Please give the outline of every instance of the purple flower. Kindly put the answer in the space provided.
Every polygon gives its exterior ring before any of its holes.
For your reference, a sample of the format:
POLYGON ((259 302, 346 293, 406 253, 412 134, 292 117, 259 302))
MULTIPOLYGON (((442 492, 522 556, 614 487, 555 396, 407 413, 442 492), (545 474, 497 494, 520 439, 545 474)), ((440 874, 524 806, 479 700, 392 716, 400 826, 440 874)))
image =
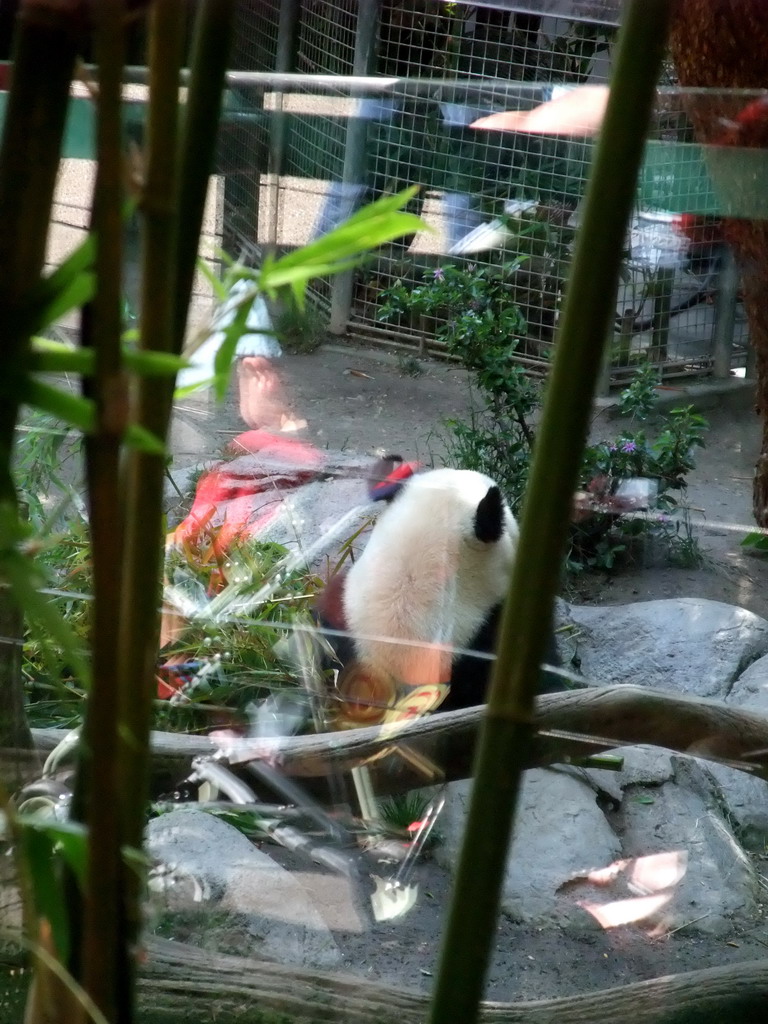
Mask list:
POLYGON ((637 446, 635 442, 630 440, 626 440, 622 445, 620 450, 624 453, 629 454, 636 452, 637 446))
POLYGON ((607 444, 607 449, 609 453, 615 453, 618 449, 616 445, 614 444, 607 444))
POLYGON ((433 277, 435 281, 442 281, 444 278, 444 272, 443 268, 439 267, 433 271, 433 277))

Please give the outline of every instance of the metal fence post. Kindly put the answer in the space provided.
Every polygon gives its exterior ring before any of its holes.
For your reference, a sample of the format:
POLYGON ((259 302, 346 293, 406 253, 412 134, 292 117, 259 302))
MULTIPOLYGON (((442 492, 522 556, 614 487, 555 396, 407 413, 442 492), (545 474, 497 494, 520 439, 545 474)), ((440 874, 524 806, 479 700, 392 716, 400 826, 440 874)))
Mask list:
MULTIPOLYGON (((270 185, 269 222, 267 226, 265 252, 274 252, 277 247, 277 240, 279 216, 280 181, 284 171, 288 134, 288 115, 282 111, 282 93, 275 93, 278 105, 271 115, 270 122, 268 168, 270 185)), ((290 73, 296 71, 296 59, 298 44, 301 9, 300 0, 280 0, 277 45, 275 68, 276 73, 290 73)))
MULTIPOLYGON (((379 0, 360 0, 358 8, 353 65, 353 75, 370 75, 375 73, 376 42, 379 20, 379 0)), ((345 153, 342 179, 344 184, 359 185, 364 183, 366 174, 367 119, 353 118, 348 123, 345 144, 345 153)), ((332 285, 329 329, 331 333, 342 334, 346 331, 352 304, 354 281, 354 271, 350 270, 336 276, 332 285)))

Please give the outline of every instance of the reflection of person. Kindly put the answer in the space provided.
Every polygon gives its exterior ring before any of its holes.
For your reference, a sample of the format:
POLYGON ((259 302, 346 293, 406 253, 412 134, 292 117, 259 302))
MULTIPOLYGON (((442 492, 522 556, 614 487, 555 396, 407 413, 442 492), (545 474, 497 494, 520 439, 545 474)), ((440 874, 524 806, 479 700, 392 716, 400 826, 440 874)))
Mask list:
POLYGON ((574 136, 590 136, 596 134, 602 124, 607 105, 609 90, 607 85, 585 85, 576 87, 554 87, 550 101, 541 104, 529 111, 506 111, 490 115, 474 121, 471 126, 476 129, 527 132, 542 134, 562 134, 574 136))
MULTIPOLYGON (((471 125, 473 129, 524 132, 548 135, 589 136, 597 134, 602 126, 609 97, 609 87, 605 85, 586 85, 575 87, 554 87, 551 99, 528 111, 504 111, 478 119, 471 125)), ((673 229, 684 239, 686 268, 695 275, 709 278, 720 270, 724 247, 721 218, 695 214, 681 213, 672 220, 673 229)), ((695 305, 710 294, 708 283, 705 288, 686 298, 673 312, 695 305)), ((739 117, 748 119, 753 105, 749 105, 739 117)))
MULTIPOLYGON (((317 238, 336 227, 377 195, 410 183, 406 178, 407 158, 402 154, 409 153, 420 131, 426 137, 429 127, 428 102, 412 103, 386 97, 374 99, 368 98, 359 101, 355 116, 371 125, 372 135, 381 134, 381 139, 372 138, 368 147, 379 154, 373 161, 374 169, 371 182, 331 181, 311 236, 317 238), (395 159, 384 155, 389 150, 395 153, 395 159), (402 135, 400 146, 396 141, 402 135)), ((445 191, 441 198, 448 247, 452 246, 480 222, 480 215, 473 207, 472 198, 467 192, 445 191)), ((461 104, 438 103, 442 124, 442 134, 465 130, 476 111, 461 104)))
MULTIPOLYGON (((246 427, 286 432, 301 430, 306 426, 306 421, 295 417, 287 407, 281 383, 274 362, 282 357, 282 349, 277 339, 264 298, 258 295, 253 301, 246 318, 244 332, 238 340, 235 353, 240 414, 246 427)), ((229 291, 229 296, 215 313, 210 334, 190 358, 190 366, 179 372, 176 385, 181 388, 210 384, 215 374, 215 357, 225 338, 225 332, 234 321, 239 304, 253 287, 253 283, 244 277, 235 281, 229 291)))
POLYGON ((245 355, 238 358, 238 383, 240 415, 247 426, 252 429, 261 428, 283 432, 290 432, 302 430, 307 426, 306 420, 294 417, 287 407, 279 376, 270 359, 262 355, 245 355))

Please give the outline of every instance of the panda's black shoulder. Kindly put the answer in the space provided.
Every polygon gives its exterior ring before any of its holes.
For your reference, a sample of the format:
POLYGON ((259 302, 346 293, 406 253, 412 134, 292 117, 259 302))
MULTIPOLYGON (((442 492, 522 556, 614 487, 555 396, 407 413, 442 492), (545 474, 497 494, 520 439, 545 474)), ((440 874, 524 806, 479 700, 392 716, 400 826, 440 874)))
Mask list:
MULTIPOLYGON (((440 709, 446 711, 475 706, 486 702, 492 662, 487 658, 474 656, 468 653, 457 656, 452 665, 450 692, 440 709)), ((500 619, 502 604, 493 606, 476 634, 467 646, 469 651, 487 654, 494 652, 500 619)))

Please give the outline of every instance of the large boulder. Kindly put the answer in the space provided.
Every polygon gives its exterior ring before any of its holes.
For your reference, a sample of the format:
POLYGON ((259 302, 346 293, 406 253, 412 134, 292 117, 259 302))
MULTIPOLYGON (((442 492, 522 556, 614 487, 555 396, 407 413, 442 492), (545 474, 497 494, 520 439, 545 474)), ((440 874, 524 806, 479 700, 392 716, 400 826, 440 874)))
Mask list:
POLYGON ((732 829, 744 849, 761 853, 768 847, 768 781, 727 765, 706 761, 705 768, 715 780, 719 790, 720 800, 732 829))
MULTIPOLYGON (((622 771, 564 768, 525 772, 512 847, 505 872, 502 902, 504 911, 516 920, 580 929, 590 920, 606 927, 636 922, 649 929, 670 930, 681 927, 717 934, 727 934, 736 919, 749 919, 757 910, 758 880, 740 843, 759 849, 768 834, 768 784, 724 766, 712 765, 647 744, 612 751, 623 758, 622 771)), ((683 599, 599 608, 558 605, 558 626, 571 626, 560 634, 563 662, 575 661, 588 681, 599 684, 634 683, 768 709, 768 639, 768 622, 751 613, 718 602, 683 599)), ((452 784, 441 827, 446 840, 436 856, 448 867, 455 865, 466 818, 470 782, 452 784)))
POLYGON ((335 876, 304 876, 312 887, 313 896, 299 880, 258 849, 238 830, 211 814, 187 807, 149 821, 146 839, 148 854, 162 865, 151 876, 150 920, 156 931, 219 952, 230 952, 299 965, 331 968, 341 962, 341 954, 313 897, 318 893, 325 904, 349 907, 348 928, 354 929, 357 919, 349 897, 335 901, 323 896, 325 882, 335 883, 336 897, 343 896, 335 876))
POLYGON ((645 601, 629 605, 596 607, 569 605, 561 615, 561 623, 568 627, 561 645, 565 663, 574 660, 586 680, 601 685, 629 683, 704 697, 725 698, 734 682, 750 664, 768 652, 768 622, 751 612, 719 602, 695 598, 645 601))
MULTIPOLYGON (((584 772, 574 769, 535 769, 525 773, 514 834, 503 883, 502 910, 514 920, 578 931, 600 925, 607 928, 636 923, 655 933, 683 927, 716 935, 728 934, 736 920, 750 920, 756 912, 759 886, 753 869, 730 826, 716 779, 693 758, 662 752, 650 757, 653 748, 622 748, 628 764, 624 773, 584 772)), ((471 786, 470 782, 452 783, 440 827, 444 839, 436 854, 439 863, 451 870, 456 866, 464 830, 471 786)))
POLYGON ((726 697, 726 701, 752 711, 768 714, 768 656, 763 656, 748 666, 735 681, 726 697))
MULTIPOLYGON (((502 908, 513 920, 582 928, 589 922, 585 914, 570 900, 562 898, 560 889, 575 875, 610 863, 622 852, 619 840, 597 804, 594 791, 589 784, 569 772, 556 769, 533 769, 525 773, 516 817, 514 841, 507 863, 503 885, 502 908)), ((438 862, 450 868, 456 864, 463 834, 471 788, 469 780, 450 784, 440 826, 443 842, 436 852, 438 862)))
POLYGON ((711 776, 693 758, 672 756, 675 780, 660 786, 634 785, 626 789, 615 823, 621 835, 624 855, 630 858, 660 854, 676 858, 681 870, 676 883, 656 892, 669 898, 654 914, 660 927, 667 929, 693 926, 700 931, 720 935, 731 931, 733 917, 754 918, 757 910, 758 882, 751 864, 724 817, 711 776))

